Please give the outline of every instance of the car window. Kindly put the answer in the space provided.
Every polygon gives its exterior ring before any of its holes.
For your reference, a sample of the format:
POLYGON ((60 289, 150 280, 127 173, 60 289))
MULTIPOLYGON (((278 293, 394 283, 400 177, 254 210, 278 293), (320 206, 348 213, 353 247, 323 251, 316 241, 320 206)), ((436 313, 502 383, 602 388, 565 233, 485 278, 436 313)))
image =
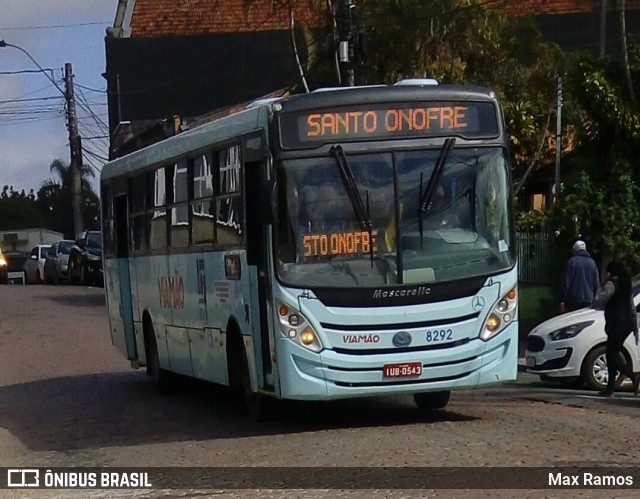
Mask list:
POLYGON ((88 233, 87 236, 87 246, 101 248, 102 246, 102 239, 101 234, 100 232, 96 232, 94 233, 88 233))
POLYGON ((64 241, 59 244, 59 253, 62 254, 69 254, 75 242, 71 241, 64 241))
POLYGON ((49 248, 47 247, 40 247, 40 259, 45 259, 49 248))

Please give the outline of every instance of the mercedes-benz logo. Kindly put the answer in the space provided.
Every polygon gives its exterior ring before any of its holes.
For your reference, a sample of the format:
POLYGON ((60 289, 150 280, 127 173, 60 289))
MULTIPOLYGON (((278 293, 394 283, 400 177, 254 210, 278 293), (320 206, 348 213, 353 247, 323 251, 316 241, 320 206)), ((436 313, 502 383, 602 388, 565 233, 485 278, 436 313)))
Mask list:
POLYGON ((409 346, 412 341, 412 337, 409 333, 404 331, 400 331, 395 334, 392 339, 394 346, 399 347, 404 347, 409 346))
POLYGON ((475 296, 473 299, 472 304, 472 308, 477 311, 482 310, 485 306, 485 299, 481 296, 475 296))

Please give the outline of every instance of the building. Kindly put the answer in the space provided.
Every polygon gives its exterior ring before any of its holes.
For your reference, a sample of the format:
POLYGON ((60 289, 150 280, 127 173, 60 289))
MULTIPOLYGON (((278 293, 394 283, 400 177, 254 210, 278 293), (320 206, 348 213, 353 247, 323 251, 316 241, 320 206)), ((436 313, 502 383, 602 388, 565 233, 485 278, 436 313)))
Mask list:
POLYGON ((306 0, 291 2, 272 0, 120 0, 114 26, 108 30, 106 41, 106 76, 109 94, 109 120, 112 139, 111 156, 116 156, 177 132, 185 118, 198 116, 296 86, 301 78, 300 68, 307 68, 315 56, 314 50, 330 32, 330 18, 326 0, 306 0), (130 144, 133 137, 138 143, 130 144))
MULTIPOLYGON (((340 9, 346 0, 119 0, 113 27, 109 28, 106 39, 106 77, 109 91, 110 157, 116 157, 179 132, 188 120, 276 92, 284 92, 300 84, 302 77, 320 59, 330 61, 332 55, 322 52, 322 47, 330 47, 336 40, 340 9)), ((545 38, 568 50, 599 50, 603 0, 489 0, 481 3, 513 17, 531 16, 545 38)), ((606 23, 606 46, 608 53, 621 54, 619 17, 616 10, 617 0, 607 0, 606 23)), ((628 35, 640 34, 640 0, 626 0, 628 35)), ((318 85, 336 85, 337 76, 325 67, 325 73, 307 74, 318 85)))

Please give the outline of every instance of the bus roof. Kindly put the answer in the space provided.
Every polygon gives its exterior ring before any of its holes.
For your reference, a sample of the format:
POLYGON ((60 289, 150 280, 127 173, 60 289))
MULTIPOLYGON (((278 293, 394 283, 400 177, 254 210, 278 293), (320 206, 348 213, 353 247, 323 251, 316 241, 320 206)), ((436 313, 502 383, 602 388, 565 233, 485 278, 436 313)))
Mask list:
POLYGON ((111 178, 136 171, 152 164, 167 162, 180 157, 192 151, 205 148, 215 141, 247 133, 260 127, 262 122, 266 124, 268 109, 268 102, 264 103, 199 126, 145 147, 105 164, 101 173, 101 181, 111 178))
POLYGON ((104 165, 101 174, 101 181, 133 172, 150 165, 174 160, 192 151, 205 148, 213 142, 245 133, 266 126, 271 107, 275 102, 281 104, 283 112, 341 106, 382 102, 437 101, 496 101, 496 94, 487 87, 460 85, 438 85, 431 83, 423 83, 419 81, 398 85, 382 85, 323 89, 309 93, 292 95, 281 98, 260 99, 246 105, 247 109, 199 126, 114 160, 104 165))
POLYGON ((329 89, 319 92, 293 95, 279 99, 284 111, 296 111, 326 107, 333 107, 358 103, 363 104, 381 102, 438 100, 445 101, 492 101, 496 100, 496 94, 490 89, 485 87, 461 85, 438 85, 426 84, 411 84, 358 87, 344 87, 350 90, 345 92, 344 88, 329 89))

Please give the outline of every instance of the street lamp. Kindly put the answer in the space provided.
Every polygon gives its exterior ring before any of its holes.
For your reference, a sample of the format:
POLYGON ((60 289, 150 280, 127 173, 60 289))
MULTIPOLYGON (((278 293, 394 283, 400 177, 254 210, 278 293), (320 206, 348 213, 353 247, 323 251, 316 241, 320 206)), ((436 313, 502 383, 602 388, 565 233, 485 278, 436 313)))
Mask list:
POLYGON ((0 48, 11 47, 16 49, 20 51, 28 57, 35 65, 49 80, 62 94, 66 98, 67 95, 64 89, 62 89, 52 77, 50 77, 46 70, 40 66, 40 65, 26 50, 19 46, 14 44, 8 43, 2 39, 0 41, 0 48))

